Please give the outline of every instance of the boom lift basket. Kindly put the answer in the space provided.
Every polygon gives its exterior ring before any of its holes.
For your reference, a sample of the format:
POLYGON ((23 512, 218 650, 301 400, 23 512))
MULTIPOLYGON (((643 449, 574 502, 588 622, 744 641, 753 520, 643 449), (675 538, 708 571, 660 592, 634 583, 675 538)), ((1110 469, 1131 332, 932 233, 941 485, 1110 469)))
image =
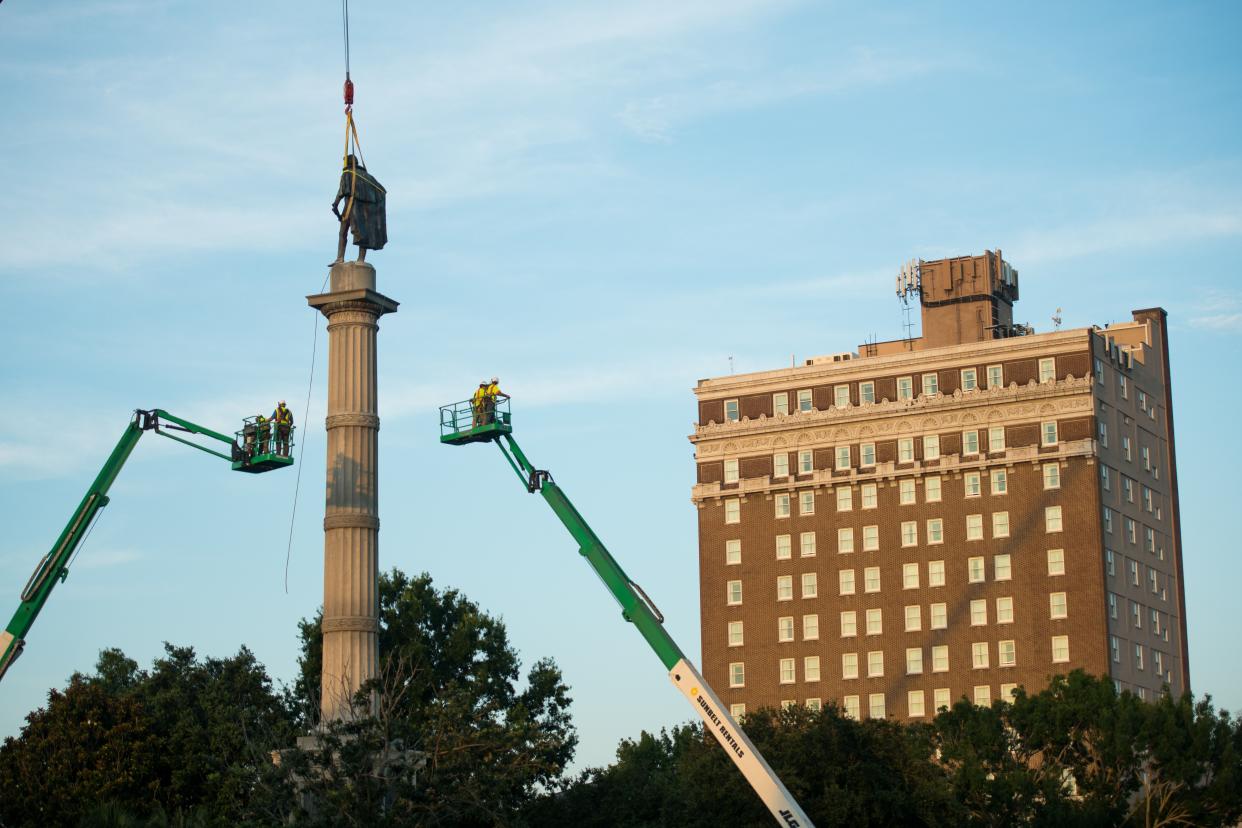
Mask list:
POLYGON ((259 424, 257 416, 245 417, 243 428, 235 433, 233 470, 251 473, 260 473, 292 465, 294 461, 292 452, 295 427, 290 425, 287 440, 279 436, 277 423, 269 419, 259 424))
POLYGON ((501 398, 484 401, 478 410, 470 399, 440 407, 441 443, 457 445, 494 440, 502 434, 508 434, 512 431, 508 398, 501 398))

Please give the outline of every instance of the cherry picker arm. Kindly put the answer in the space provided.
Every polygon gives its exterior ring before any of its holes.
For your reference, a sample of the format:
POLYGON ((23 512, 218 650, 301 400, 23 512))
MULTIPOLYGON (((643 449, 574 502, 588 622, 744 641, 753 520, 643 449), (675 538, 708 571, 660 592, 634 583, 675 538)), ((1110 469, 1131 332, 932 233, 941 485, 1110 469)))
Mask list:
POLYGON ((8 625, 0 635, 0 680, 25 647, 25 637, 56 586, 68 577, 70 562, 99 512, 109 502, 108 491, 143 434, 151 431, 230 462, 234 470, 255 474, 293 464, 292 454, 284 445, 274 446, 270 429, 266 432, 252 431, 250 423, 233 438, 170 414, 160 409, 136 411, 115 447, 50 551, 39 562, 21 594, 21 602, 8 625), (218 451, 170 432, 191 434, 228 444, 228 454, 218 451))
POLYGON ((623 618, 634 624, 661 661, 675 686, 687 699, 780 825, 792 828, 799 826, 814 828, 810 820, 692 663, 688 660, 663 625, 664 617, 639 585, 631 580, 548 472, 531 465, 512 436, 508 400, 495 400, 487 410, 477 410, 469 401, 441 407, 441 442, 458 445, 476 442, 495 442, 529 493, 539 492, 578 544, 579 550, 621 606, 623 618))

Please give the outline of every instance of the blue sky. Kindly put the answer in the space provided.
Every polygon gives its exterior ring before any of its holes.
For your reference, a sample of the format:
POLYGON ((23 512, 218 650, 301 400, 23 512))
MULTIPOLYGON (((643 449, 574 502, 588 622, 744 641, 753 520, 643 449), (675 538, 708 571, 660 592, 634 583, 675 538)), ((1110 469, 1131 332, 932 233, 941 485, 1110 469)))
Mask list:
MULTIPOLYGON (((428 572, 503 617, 525 662, 553 655, 572 686, 582 765, 607 762, 619 738, 691 717, 654 658, 619 615, 548 510, 519 486, 493 448, 438 446, 436 409, 495 372, 514 396, 517 433, 531 459, 552 471, 630 573, 661 607, 684 650, 698 654, 691 420, 698 377, 765 368, 902 334, 892 278, 901 262, 1001 248, 1023 278, 1016 317, 1046 331, 1057 306, 1069 327, 1129 319, 1130 309, 1160 305, 1170 312, 1193 687, 1232 710, 1242 706, 1242 668, 1231 658, 1239 561, 1227 445, 1239 394, 1242 317, 1242 156, 1238 6, 1231 4, 1044 4, 1028 9, 971 4, 888 6, 743 0, 677 2, 472 4, 354 3, 352 48, 358 122, 368 166, 389 190, 389 247, 372 255, 383 291, 403 304, 380 328, 382 566, 428 572)), ((0 226, 0 280, 9 310, 0 332, 0 583, 9 583, 6 619, 31 568, 52 542, 135 407, 159 407, 222 430, 284 396, 309 428, 287 594, 283 578, 295 473, 246 476, 170 442, 145 437, 113 491, 113 501, 0 691, 0 736, 17 732, 24 714, 109 645, 147 663, 167 640, 221 656, 248 644, 279 680, 294 674, 296 621, 321 602, 324 353, 322 335, 309 419, 304 416, 314 321, 303 296, 319 291, 336 239, 331 213, 342 143, 340 14, 336 3, 6 2, 0 5, 0 92, 8 108, 9 212, 0 226)))

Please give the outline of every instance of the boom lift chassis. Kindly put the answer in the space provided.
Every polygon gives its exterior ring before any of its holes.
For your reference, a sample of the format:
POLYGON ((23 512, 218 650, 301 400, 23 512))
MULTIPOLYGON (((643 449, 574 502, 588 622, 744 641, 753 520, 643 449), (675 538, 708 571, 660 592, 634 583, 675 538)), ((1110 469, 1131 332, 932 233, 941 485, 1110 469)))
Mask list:
POLYGON ((686 698, 781 826, 814 828, 810 820, 692 663, 687 659, 663 625, 664 617, 639 585, 630 579, 546 469, 538 469, 528 460, 513 437, 507 399, 494 402, 486 411, 476 411, 468 400, 441 408, 441 443, 460 445, 476 442, 495 442, 529 493, 539 493, 579 545, 579 553, 586 559, 622 608, 623 619, 634 624, 665 667, 673 683, 686 698))
MULTIPOLYGON (((21 594, 21 603, 4 631, 0 633, 0 680, 24 649, 25 637, 56 586, 68 577, 71 560, 89 531, 99 511, 109 503, 108 491, 143 434, 151 431, 230 462, 234 471, 261 473, 293 464, 292 453, 282 441, 278 448, 274 440, 275 423, 257 431, 249 424, 233 438, 170 414, 162 409, 139 410, 135 413, 112 452, 50 551, 40 560, 21 594), (194 442, 173 432, 197 435, 229 445, 228 454, 194 442)), ((292 447, 292 426, 287 444, 292 447)))

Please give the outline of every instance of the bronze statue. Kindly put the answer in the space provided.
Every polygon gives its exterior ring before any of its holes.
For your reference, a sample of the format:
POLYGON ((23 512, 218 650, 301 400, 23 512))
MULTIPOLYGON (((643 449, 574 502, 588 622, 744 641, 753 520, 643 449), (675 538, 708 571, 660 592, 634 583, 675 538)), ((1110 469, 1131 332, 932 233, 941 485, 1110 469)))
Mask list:
POLYGON ((386 191, 352 153, 346 156, 336 198, 331 209, 340 222, 340 229, 336 262, 343 261, 346 245, 347 231, 353 230, 353 243, 359 247, 358 261, 364 261, 368 249, 378 250, 383 248, 387 241, 386 226, 386 191), (339 210, 342 199, 346 201, 344 211, 339 210))

